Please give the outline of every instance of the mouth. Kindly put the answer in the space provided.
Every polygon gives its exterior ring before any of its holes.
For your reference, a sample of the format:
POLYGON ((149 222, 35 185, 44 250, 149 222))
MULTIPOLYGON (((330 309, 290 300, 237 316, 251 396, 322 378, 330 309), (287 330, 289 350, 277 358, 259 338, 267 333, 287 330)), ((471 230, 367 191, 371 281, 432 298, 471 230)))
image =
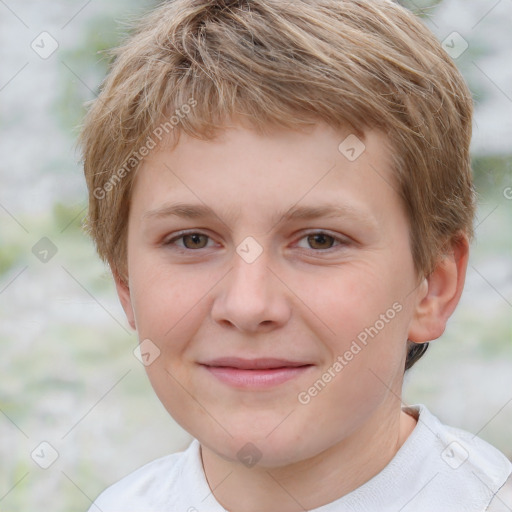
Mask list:
POLYGON ((314 365, 310 363, 290 360, 271 358, 246 359, 240 358, 220 358, 203 363, 200 363, 212 376, 223 383, 233 387, 246 389, 251 388, 262 389, 277 386, 298 377, 311 369, 314 365))

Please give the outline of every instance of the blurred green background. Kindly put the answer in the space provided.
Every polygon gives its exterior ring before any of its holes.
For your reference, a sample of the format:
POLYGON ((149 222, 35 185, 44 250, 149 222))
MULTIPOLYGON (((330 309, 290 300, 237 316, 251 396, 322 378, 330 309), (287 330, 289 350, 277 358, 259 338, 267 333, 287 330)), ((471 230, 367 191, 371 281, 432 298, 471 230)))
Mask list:
MULTIPOLYGON (((87 194, 74 144, 84 112, 84 103, 94 98, 109 63, 102 51, 119 43, 127 21, 135 20, 155 2, 58 0, 49 4, 28 0, 21 5, 10 2, 0 3, 0 148, 0 345, 3 356, 0 360, 0 512, 51 510, 55 512, 83 512, 104 488, 147 461, 185 447, 191 438, 168 416, 151 389, 142 366, 132 354, 138 340, 128 327, 109 275, 81 227, 87 208, 87 194), (30 46, 45 31, 60 45, 53 55, 42 59, 30 46), (59 458, 46 470, 33 461, 43 440, 52 444, 59 458), (35 256, 33 246, 46 236, 57 252, 46 264, 35 256)), ((474 93, 476 108, 473 154, 475 178, 479 195, 477 230, 464 295, 442 338, 432 343, 426 355, 406 376, 404 403, 425 403, 442 421, 480 435, 512 458, 512 229, 512 200, 505 190, 512 185, 512 79, 506 56, 512 48, 512 38, 509 28, 512 2, 448 1, 402 3, 418 14, 441 41, 456 30, 470 45, 456 61, 474 93)))

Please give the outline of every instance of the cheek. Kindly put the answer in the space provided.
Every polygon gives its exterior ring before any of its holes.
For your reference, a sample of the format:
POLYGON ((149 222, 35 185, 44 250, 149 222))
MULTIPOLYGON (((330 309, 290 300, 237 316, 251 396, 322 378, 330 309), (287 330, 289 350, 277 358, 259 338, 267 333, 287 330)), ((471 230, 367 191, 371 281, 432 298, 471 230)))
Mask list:
MULTIPOLYGON (((329 358, 317 376, 302 390, 300 410, 302 415, 317 424, 317 430, 323 432, 325 439, 337 440, 341 435, 348 435, 370 416, 391 395, 390 390, 398 396, 403 370, 408 317, 407 309, 386 290, 375 286, 371 287, 367 284, 356 288, 353 293, 330 298, 332 307, 336 304, 336 315, 331 311, 332 327, 336 334, 324 338, 323 342, 329 349, 329 358)), ((323 440, 317 438, 315 447, 321 449, 323 440)))
POLYGON ((134 276, 134 308, 138 329, 138 336, 140 340, 150 339, 158 348, 159 354, 145 369, 152 387, 165 408, 184 429, 190 432, 195 432, 195 425, 202 420, 206 422, 205 411, 190 397, 198 395, 191 378, 188 356, 188 350, 207 314, 206 310, 208 306, 206 294, 213 284, 210 276, 190 270, 176 269, 172 272, 169 265, 152 265, 147 263, 139 267, 145 270, 134 276))
POLYGON ((169 265, 145 263, 136 268, 142 269, 138 274, 136 269, 133 274, 132 301, 140 339, 151 338, 156 343, 163 346, 170 339, 179 340, 183 335, 184 328, 191 324, 191 318, 197 316, 203 298, 212 285, 210 276, 193 271, 191 266, 188 270, 172 269, 169 265))
POLYGON ((302 282, 297 294, 308 299, 304 301, 313 311, 318 312, 318 317, 325 321, 330 330, 329 338, 346 341, 354 338, 367 327, 374 324, 395 302, 400 302, 403 297, 401 286, 394 280, 388 278, 395 272, 386 271, 378 266, 363 262, 340 268, 321 279, 313 279, 305 276, 296 282, 302 282))
MULTIPOLYGON (((339 410, 351 410, 351 404, 364 401, 368 404, 381 399, 386 387, 379 379, 391 386, 397 375, 401 375, 410 314, 408 305, 404 300, 407 293, 406 280, 402 281, 396 279, 394 271, 385 272, 385 265, 358 264, 348 268, 338 270, 324 287, 308 294, 308 303, 312 310, 322 312, 318 315, 325 319, 329 329, 323 330, 322 342, 327 349, 328 357, 325 358, 323 370, 336 376, 326 375, 329 389, 324 398, 346 406, 339 410)), ((304 283, 304 292, 309 283, 304 283)))

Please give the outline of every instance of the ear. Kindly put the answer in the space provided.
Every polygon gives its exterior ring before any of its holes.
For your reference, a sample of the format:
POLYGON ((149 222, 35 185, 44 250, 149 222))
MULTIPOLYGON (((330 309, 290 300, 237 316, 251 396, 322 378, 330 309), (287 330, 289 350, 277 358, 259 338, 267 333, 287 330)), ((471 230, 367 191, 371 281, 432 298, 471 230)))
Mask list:
POLYGON ((441 257, 430 275, 424 279, 419 288, 418 301, 416 305, 414 315, 410 325, 408 337, 411 342, 423 343, 437 339, 443 334, 448 320, 458 304, 464 285, 469 254, 469 240, 465 234, 459 234, 451 243, 449 251, 441 257))
POLYGON ((117 292, 119 298, 125 313, 130 326, 136 331, 135 317, 132 305, 130 290, 127 281, 121 278, 116 270, 112 270, 117 292))

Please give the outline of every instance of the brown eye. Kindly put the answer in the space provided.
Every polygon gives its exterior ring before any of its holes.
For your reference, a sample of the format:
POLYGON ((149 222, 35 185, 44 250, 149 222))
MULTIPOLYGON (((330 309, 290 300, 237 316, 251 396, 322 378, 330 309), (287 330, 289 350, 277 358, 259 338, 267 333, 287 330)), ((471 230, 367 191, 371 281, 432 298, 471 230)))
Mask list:
POLYGON ((343 235, 337 236, 331 235, 323 231, 305 233, 304 235, 299 241, 298 245, 301 249, 305 249, 311 252, 319 254, 322 253, 330 253, 336 250, 342 250, 348 247, 351 243, 350 239, 343 235))
POLYGON ((200 249, 205 247, 207 243, 208 237, 205 235, 198 233, 192 233, 194 234, 189 234, 179 237, 183 239, 183 245, 188 249, 200 249), (189 243, 186 242, 189 241, 189 243))
POLYGON ((174 237, 163 242, 162 245, 168 248, 175 249, 182 252, 189 252, 200 249, 207 248, 207 243, 212 240, 208 235, 198 232, 181 232, 174 237))
POLYGON ((333 245, 335 238, 329 235, 322 233, 312 234, 307 236, 308 242, 311 248, 320 250, 325 249, 330 249, 333 245))

